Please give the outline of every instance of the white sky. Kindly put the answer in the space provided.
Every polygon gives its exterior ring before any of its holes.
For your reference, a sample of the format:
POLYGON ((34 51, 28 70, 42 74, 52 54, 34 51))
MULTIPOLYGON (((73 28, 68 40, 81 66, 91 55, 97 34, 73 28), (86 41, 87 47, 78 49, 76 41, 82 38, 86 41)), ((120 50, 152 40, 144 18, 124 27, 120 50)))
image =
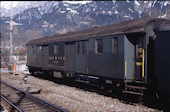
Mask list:
POLYGON ((73 4, 79 4, 77 3, 85 4, 93 1, 62 1, 65 2, 73 4))
MULTIPOLYGON (((19 2, 20 1, 2 1, 0 2, 1 8, 5 8, 9 10, 10 9, 12 8, 10 7, 16 7, 19 2), (12 4, 11 5, 11 3, 12 3, 12 4)), ((77 3, 85 4, 93 1, 62 1, 65 2, 73 4, 79 4, 77 3)), ((27 2, 29 2, 28 0, 27 2)), ((24 1, 23 0, 23 2, 24 2, 24 1)))
POLYGON ((0 3, 2 8, 11 9, 11 7, 13 7, 17 6, 18 2, 19 1, 1 1, 1 3, 0 3), (11 4, 12 2, 12 6, 11 4))

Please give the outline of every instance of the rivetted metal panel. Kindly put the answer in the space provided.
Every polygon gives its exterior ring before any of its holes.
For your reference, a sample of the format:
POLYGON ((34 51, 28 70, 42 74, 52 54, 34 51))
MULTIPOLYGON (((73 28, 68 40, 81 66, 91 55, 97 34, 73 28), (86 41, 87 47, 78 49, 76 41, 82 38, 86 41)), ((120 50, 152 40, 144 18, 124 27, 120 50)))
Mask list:
POLYGON ((87 46, 88 42, 86 41, 79 41, 75 42, 75 52, 76 50, 75 55, 75 71, 78 73, 86 74, 87 72, 87 51, 88 53, 87 46), (79 53, 78 53, 77 49, 78 51, 78 43, 79 45, 79 53), (84 52, 83 50, 84 48, 84 52))
POLYGON ((89 39, 89 70, 89 74, 100 76, 113 78, 124 79, 124 36, 122 35, 112 35, 114 36, 100 37, 102 40, 103 38, 103 53, 99 54, 96 54, 95 51, 95 40, 100 39, 96 37, 96 38, 89 39), (112 53, 112 41, 113 37, 117 37, 118 39, 118 53, 116 54, 112 53))
POLYGON ((31 66, 31 46, 27 46, 27 66, 31 66))
POLYGON ((126 36, 125 35, 124 42, 124 54, 125 52, 124 57, 125 57, 124 61, 125 59, 127 63, 126 66, 126 71, 127 71, 126 75, 126 79, 133 79, 133 76, 135 72, 135 60, 134 62, 135 56, 135 45, 134 45, 128 40, 126 36))
POLYGON ((46 44, 46 46, 43 46, 42 49, 42 66, 43 68, 47 68, 48 66, 48 60, 49 52, 49 48, 46 44))
POLYGON ((28 46, 27 49, 28 47, 27 52, 27 65, 29 66, 36 67, 36 46, 28 46))
POLYGON ((66 71, 74 72, 75 70, 75 43, 73 42, 69 42, 71 43, 66 43, 66 71))
POLYGON ((157 86, 158 92, 165 93, 169 93, 170 95, 170 31, 165 31, 163 32, 156 32, 157 38, 155 40, 155 60, 154 58, 155 62, 155 72, 154 72, 156 76, 157 82, 157 86))
POLYGON ((36 46, 36 67, 42 68, 42 46, 36 46), (39 52, 38 49, 39 49, 39 52), (39 48, 40 48, 40 49, 39 48))
POLYGON ((36 45, 34 45, 32 46, 33 52, 31 52, 31 65, 33 66, 37 66, 36 60, 37 56, 36 51, 36 45))
POLYGON ((64 46, 64 42, 58 42, 54 43, 50 43, 49 46, 49 52, 48 63, 48 67, 49 69, 62 70, 62 72, 65 68, 65 63, 64 65, 65 61, 65 57, 64 54, 65 50, 64 46), (54 52, 54 45, 58 45, 58 52, 56 55, 54 52))

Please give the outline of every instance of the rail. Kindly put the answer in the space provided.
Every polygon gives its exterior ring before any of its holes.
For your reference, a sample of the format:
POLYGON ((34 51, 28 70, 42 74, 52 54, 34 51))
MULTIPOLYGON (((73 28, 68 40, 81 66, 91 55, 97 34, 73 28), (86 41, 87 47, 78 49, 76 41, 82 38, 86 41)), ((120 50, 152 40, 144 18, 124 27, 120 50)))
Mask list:
POLYGON ((21 112, 23 112, 23 110, 19 108, 7 99, 1 95, 1 98, 13 107, 18 111, 21 112))
MULTIPOLYGON (((0 82, 16 90, 21 92, 22 93, 23 93, 28 97, 35 101, 40 103, 40 104, 45 106, 46 107, 50 108, 51 109, 56 111, 54 112, 67 112, 67 111, 61 108, 50 103, 35 96, 31 95, 31 94, 20 89, 15 87, 14 86, 7 83, 1 80, 0 81, 0 82)), ((7 102, 10 103, 10 105, 11 105, 16 108, 19 108, 16 110, 20 109, 21 112, 25 112, 26 111, 22 111, 25 109, 22 110, 14 104, 11 104, 12 103, 8 101, 7 100, 6 98, 5 98, 7 102)), ((1 95, 1 96, 4 100, 3 95, 1 95)))

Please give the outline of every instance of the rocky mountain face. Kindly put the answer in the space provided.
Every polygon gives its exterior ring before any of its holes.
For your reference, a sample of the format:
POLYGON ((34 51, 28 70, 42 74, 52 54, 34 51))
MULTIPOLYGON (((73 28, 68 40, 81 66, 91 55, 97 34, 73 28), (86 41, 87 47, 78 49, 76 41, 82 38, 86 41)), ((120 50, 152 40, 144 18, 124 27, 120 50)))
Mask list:
MULTIPOLYGON (((116 2, 110 1, 94 1, 89 3, 83 4, 72 4, 65 2, 49 1, 51 2, 47 2, 40 6, 31 8, 24 11, 20 13, 15 15, 13 19, 15 23, 20 23, 23 25, 19 26, 14 26, 13 33, 14 37, 14 41, 19 43, 23 45, 27 42, 32 39, 40 38, 46 36, 50 36, 58 33, 59 34, 77 30, 80 30, 97 26, 101 26, 105 25, 118 23, 124 21, 140 18, 147 17, 165 18, 169 18, 170 20, 170 2, 168 1, 114 1, 116 2)), ((9 24, 5 23, 5 20, 1 20, 2 36, 2 40, 9 40, 9 24)))

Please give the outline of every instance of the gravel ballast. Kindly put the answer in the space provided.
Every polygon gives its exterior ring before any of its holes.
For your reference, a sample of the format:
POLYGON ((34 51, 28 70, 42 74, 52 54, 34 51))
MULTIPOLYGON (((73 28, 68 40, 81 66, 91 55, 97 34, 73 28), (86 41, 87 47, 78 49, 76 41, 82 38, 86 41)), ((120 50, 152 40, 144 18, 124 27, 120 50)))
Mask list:
POLYGON ((159 112, 160 110, 149 108, 143 105, 139 104, 135 104, 133 105, 122 103, 119 99, 105 96, 92 92, 82 90, 74 87, 70 87, 65 85, 58 84, 50 81, 38 78, 32 76, 28 76, 28 78, 27 83, 24 83, 23 78, 25 75, 21 73, 19 75, 3 74, 5 73, 1 74, 1 80, 5 81, 23 90, 27 90, 28 86, 30 89, 30 91, 36 91, 41 90, 40 94, 33 94, 36 96, 51 103, 64 109, 71 112, 115 112, 119 111, 128 112, 159 112))

